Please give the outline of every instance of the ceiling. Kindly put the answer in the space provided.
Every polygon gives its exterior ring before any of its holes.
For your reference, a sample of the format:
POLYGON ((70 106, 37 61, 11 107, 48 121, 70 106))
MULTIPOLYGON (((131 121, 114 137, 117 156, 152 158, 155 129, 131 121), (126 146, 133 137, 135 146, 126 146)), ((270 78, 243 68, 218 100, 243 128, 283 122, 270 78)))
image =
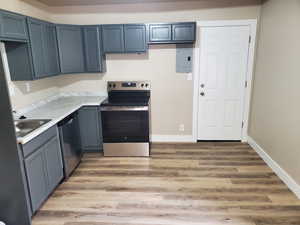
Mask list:
MULTIPOLYGON (((173 2, 192 1, 201 1, 220 2, 230 2, 228 3, 233 4, 236 2, 241 2, 241 0, 36 0, 43 3, 49 6, 62 6, 81 5, 92 5, 111 4, 121 4, 138 3, 142 3, 161 2, 173 2)), ((256 3, 261 0, 243 0, 245 4, 252 3, 256 3)))
POLYGON ((111 4, 121 4, 136 3, 140 3, 159 2, 171 2, 188 1, 192 1, 190 0, 36 0, 50 6, 58 6, 77 5, 92 5, 111 4))

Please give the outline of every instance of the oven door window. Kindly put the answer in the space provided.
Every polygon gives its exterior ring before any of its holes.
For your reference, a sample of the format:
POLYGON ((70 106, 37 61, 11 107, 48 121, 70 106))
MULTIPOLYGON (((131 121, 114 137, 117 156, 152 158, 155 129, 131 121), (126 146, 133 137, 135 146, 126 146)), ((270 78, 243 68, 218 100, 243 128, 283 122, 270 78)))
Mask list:
POLYGON ((101 111, 102 120, 103 134, 103 139, 104 143, 111 143, 134 142, 149 142, 149 115, 148 111, 101 111))

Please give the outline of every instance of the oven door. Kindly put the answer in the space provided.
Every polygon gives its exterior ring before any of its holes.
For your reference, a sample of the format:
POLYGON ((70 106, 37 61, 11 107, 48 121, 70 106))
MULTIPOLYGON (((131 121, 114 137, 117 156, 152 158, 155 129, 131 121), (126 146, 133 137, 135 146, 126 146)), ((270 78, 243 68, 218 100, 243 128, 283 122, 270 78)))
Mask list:
POLYGON ((101 113, 103 133, 103 143, 142 143, 149 142, 149 111, 147 106, 101 106, 101 113))

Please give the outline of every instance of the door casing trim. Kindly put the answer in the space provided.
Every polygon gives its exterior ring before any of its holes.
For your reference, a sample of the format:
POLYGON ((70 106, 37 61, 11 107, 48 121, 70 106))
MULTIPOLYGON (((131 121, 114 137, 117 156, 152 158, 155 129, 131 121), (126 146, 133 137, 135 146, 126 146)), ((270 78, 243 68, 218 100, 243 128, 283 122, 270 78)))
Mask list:
POLYGON ((244 105, 243 122, 244 124, 242 129, 241 142, 247 142, 248 132, 249 119, 251 98, 252 85, 254 69, 254 62, 256 41, 257 27, 257 18, 252 20, 226 20, 204 21, 197 21, 197 37, 194 50, 193 71, 193 128, 193 141, 197 143, 198 135, 198 111, 199 95, 198 97, 199 88, 200 64, 200 49, 201 45, 200 40, 200 34, 199 32, 201 27, 215 27, 238 26, 249 26, 250 30, 251 41, 249 47, 249 48, 246 79, 247 83, 247 87, 245 89, 245 98, 244 105))

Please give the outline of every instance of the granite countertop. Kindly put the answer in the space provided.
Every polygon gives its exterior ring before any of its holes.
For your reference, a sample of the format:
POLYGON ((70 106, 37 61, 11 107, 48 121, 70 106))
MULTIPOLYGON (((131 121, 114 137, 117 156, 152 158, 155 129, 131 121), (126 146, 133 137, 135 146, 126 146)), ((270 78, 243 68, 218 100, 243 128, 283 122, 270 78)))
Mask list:
POLYGON ((51 127, 55 125, 69 115, 76 111, 83 106, 99 106, 106 98, 106 96, 61 96, 55 99, 37 107, 23 114, 29 119, 50 119, 51 121, 49 122, 25 136, 17 138, 18 143, 25 144, 45 131, 51 127))

